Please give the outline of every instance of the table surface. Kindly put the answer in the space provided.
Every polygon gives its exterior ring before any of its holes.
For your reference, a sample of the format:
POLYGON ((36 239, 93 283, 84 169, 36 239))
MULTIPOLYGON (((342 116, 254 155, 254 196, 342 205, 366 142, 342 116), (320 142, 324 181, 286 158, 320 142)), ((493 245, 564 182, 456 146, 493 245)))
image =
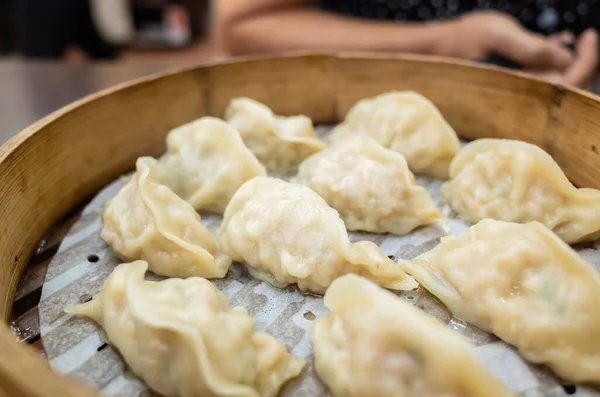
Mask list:
POLYGON ((17 60, 0 61, 0 144, 4 143, 18 132, 46 115, 75 100, 97 91, 122 82, 143 76, 173 68, 186 66, 190 63, 179 64, 170 62, 107 63, 103 64, 53 62, 36 62, 17 60))

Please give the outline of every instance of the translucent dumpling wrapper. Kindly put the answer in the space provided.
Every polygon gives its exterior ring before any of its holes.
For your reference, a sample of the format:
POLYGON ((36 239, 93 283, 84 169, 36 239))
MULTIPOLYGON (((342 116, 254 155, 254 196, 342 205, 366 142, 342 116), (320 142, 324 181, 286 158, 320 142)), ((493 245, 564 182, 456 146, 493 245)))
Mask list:
POLYGON ((444 237, 436 248, 411 261, 402 262, 408 272, 414 276, 421 285, 441 300, 455 316, 495 335, 517 348, 523 357, 532 362, 547 365, 566 381, 600 383, 600 317, 597 312, 600 305, 600 276, 594 267, 586 262, 573 250, 541 223, 535 222, 524 224, 510 223, 488 219, 480 222, 461 235, 444 237))
POLYGON ((450 168, 450 180, 443 185, 442 190, 443 195, 454 211, 467 220, 473 223, 488 218, 510 222, 524 223, 532 221, 541 222, 569 243, 596 240, 600 237, 600 191, 593 189, 578 189, 572 185, 558 165, 549 154, 536 146, 520 141, 493 139, 482 139, 473 142, 464 147, 454 159, 450 168))
POLYGON ((205 117, 174 129, 167 136, 167 152, 159 159, 157 169, 159 180, 190 204, 197 210, 206 210, 217 213, 222 213, 236 190, 246 181, 256 176, 266 175, 265 169, 248 148, 244 144, 237 131, 224 121, 210 117, 205 117))
POLYGON ((406 275, 399 265, 390 259, 371 241, 350 242, 344 224, 335 210, 328 206, 322 198, 308 187, 271 178, 257 177, 243 185, 234 196, 226 209, 221 229, 220 248, 224 265, 228 266, 231 260, 244 263, 253 276, 281 288, 296 283, 301 290, 322 294, 333 280, 346 273, 354 273, 362 275, 385 287, 398 290, 413 290, 417 285, 412 277, 406 275))
POLYGON ((302 115, 287 117, 275 115, 270 108, 259 102, 248 98, 236 98, 231 101, 226 111, 225 119, 238 130, 244 142, 270 172, 287 173, 295 171, 300 163, 307 157, 323 149, 325 145, 320 141, 314 129, 311 119, 302 115))
POLYGON ((185 279, 169 279, 159 282, 143 280, 148 264, 142 260, 131 263, 119 265, 108 278, 101 293, 88 303, 66 307, 64 311, 91 318, 103 328, 110 342, 120 353, 131 370, 146 382, 150 388, 167 397, 275 397, 282 385, 299 374, 305 365, 303 360, 289 354, 281 343, 267 333, 255 331, 252 319, 244 309, 237 307, 231 308, 220 291, 206 279, 196 277, 185 279))
POLYGON ((425 188, 416 185, 414 177, 408 167, 403 155, 383 147, 370 137, 360 134, 336 144, 310 157, 301 164, 296 181, 309 187, 319 194, 332 207, 338 211, 348 230, 359 230, 378 233, 388 233, 403 235, 422 225, 429 225, 443 218, 441 211, 437 208, 425 188))
POLYGON ((360 133, 369 135, 386 148, 399 152, 405 157, 410 169, 417 174, 424 174, 447 179, 449 164, 460 148, 460 142, 455 132, 432 102, 423 96, 414 92, 406 91, 404 92, 390 92, 359 101, 349 111, 343 123, 335 128, 330 140, 335 142, 360 133))
POLYGON ((471 345, 460 335, 446 328, 443 324, 391 293, 363 278, 353 275, 345 275, 335 280, 325 294, 324 302, 331 312, 329 316, 318 319, 311 333, 316 371, 335 397, 351 396, 370 397, 396 396, 405 397, 516 397, 501 382, 491 375, 479 361, 471 345))
POLYGON ((157 274, 169 277, 184 277, 197 276, 209 278, 219 278, 226 275, 228 268, 216 262, 214 256, 217 250, 217 244, 210 232, 202 225, 200 217, 192 207, 168 188, 157 181, 156 174, 156 160, 146 157, 137 159, 135 175, 105 207, 102 215, 103 227, 100 235, 123 261, 142 259, 150 263, 150 270, 157 274))

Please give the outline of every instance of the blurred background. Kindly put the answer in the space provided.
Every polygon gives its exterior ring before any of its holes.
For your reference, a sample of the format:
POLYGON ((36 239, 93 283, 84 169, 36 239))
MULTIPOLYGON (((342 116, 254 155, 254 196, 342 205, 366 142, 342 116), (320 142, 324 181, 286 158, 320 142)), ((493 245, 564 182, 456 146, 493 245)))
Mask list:
POLYGON ((4 142, 21 129, 69 102, 117 83, 168 69, 185 67, 208 61, 237 55, 295 50, 347 50, 429 54, 479 61, 516 68, 559 84, 567 84, 598 92, 598 29, 600 25, 600 0, 0 0, 0 143, 4 142))
POLYGON ((220 56, 209 39, 211 7, 208 0, 0 0, 0 144, 4 143, 18 132, 46 115, 75 100, 97 91, 132 79, 173 68, 181 68, 220 56))
POLYGON ((200 43, 206 44, 209 34, 210 10, 209 0, 0 0, 0 54, 5 57, 21 57, 35 59, 61 59, 67 61, 96 60, 125 60, 139 56, 144 59, 154 57, 158 59, 178 52, 189 51, 191 47, 200 43))

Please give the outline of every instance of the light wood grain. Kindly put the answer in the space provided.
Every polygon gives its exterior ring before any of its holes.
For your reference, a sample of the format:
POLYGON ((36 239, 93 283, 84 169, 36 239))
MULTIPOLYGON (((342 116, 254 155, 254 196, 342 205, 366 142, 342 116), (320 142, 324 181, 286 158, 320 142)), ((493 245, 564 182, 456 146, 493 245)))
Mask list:
POLYGON ((600 121, 598 97, 584 92, 576 92, 569 90, 564 90, 558 95, 553 110, 555 121, 547 131, 547 138, 552 141, 550 153, 561 166, 569 178, 581 187, 589 187, 600 188, 600 121))
MULTIPOLYGON (((1 231, 3 237, 0 241, 0 312, 7 321, 16 286, 25 263, 46 229, 72 207, 119 174, 131 167, 137 157, 143 154, 157 155, 164 149, 164 138, 169 129, 203 115, 205 111, 204 94, 195 71, 186 71, 165 76, 148 78, 136 84, 128 84, 88 98, 62 109, 22 132, 0 149, 0 201, 4 204, 0 207, 1 231)), ((0 328, 0 389, 11 396, 88 396, 94 393, 80 385, 55 376, 32 349, 18 344, 6 326, 0 328), (39 380, 32 382, 32 376, 39 380)))
POLYGON ((571 179, 580 186, 600 188, 600 179, 596 178, 600 164, 600 103, 597 97, 496 69, 432 58, 349 54, 336 55, 316 54, 264 59, 246 59, 148 78, 103 92, 73 104, 51 115, 25 130, 0 149, 0 293, 0 311, 5 321, 0 327, 0 394, 21 397, 79 397, 96 396, 95 392, 74 381, 54 374, 34 350, 16 342, 6 325, 18 280, 28 259, 45 231, 70 209, 108 182, 133 167, 137 155, 157 155, 164 147, 164 137, 170 128, 206 114, 221 116, 230 98, 237 96, 248 96, 263 101, 281 114, 306 114, 318 122, 337 122, 358 99, 394 89, 412 89, 430 97, 464 138, 497 137, 520 139, 535 143, 552 153, 571 179))
POLYGON ((246 61, 237 61, 208 68, 204 71, 208 87, 208 94, 209 111, 213 116, 222 117, 229 102, 233 97, 246 96, 264 103, 268 106, 277 114, 290 116, 300 114, 306 114, 311 115, 315 123, 331 123, 336 119, 335 104, 335 75, 333 70, 334 58, 323 55, 315 55, 296 58, 267 59, 254 61, 251 68, 246 61))

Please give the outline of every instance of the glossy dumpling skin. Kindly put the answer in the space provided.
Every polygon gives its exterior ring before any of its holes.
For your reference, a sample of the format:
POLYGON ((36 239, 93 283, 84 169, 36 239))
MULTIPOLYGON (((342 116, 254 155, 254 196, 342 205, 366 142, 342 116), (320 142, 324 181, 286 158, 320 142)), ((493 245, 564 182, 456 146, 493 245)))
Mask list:
POLYGON ((359 230, 378 233, 388 233, 403 235, 422 225, 431 224, 444 217, 435 205, 425 188, 416 185, 413 175, 410 171, 404 158, 401 154, 384 148, 368 136, 360 134, 338 143, 310 157, 301 164, 296 181, 309 187, 319 194, 332 207, 338 211, 348 230, 359 230))
POLYGON ((482 139, 473 142, 464 147, 455 158, 450 167, 450 180, 443 185, 442 194, 456 213, 473 223, 485 218, 522 223, 537 221, 542 223, 552 230, 568 243, 596 240, 600 235, 600 191, 593 189, 578 189, 573 186, 553 159, 544 151, 536 146, 520 141, 493 139, 482 139))
POLYGON ((318 319, 311 333, 316 371, 335 397, 353 396, 368 397, 392 396, 401 397, 516 397, 482 366, 468 342, 433 318, 389 292, 361 277, 353 275, 345 275, 335 280, 325 294, 324 302, 331 312, 329 316, 318 319))
POLYGON ((157 169, 159 179, 172 190, 189 203, 197 210, 206 210, 221 214, 236 190, 246 181, 256 176, 266 175, 266 171, 249 149, 245 146, 238 133, 235 129, 222 120, 210 117, 205 117, 174 129, 167 136, 167 152, 159 159, 157 169))
POLYGON ((244 142, 270 172, 283 173, 293 172, 305 158, 323 149, 325 145, 319 140, 310 118, 301 115, 289 117, 277 116, 264 104, 248 98, 236 98, 231 101, 226 111, 225 119, 238 130, 244 142))
POLYGON ((447 178, 449 164, 460 148, 460 144, 457 135, 432 102, 420 94, 408 91, 402 92, 390 92, 359 101, 349 111, 343 123, 335 128, 330 140, 334 142, 358 133, 363 133, 369 135, 386 148, 399 152, 405 157, 410 169, 417 174, 426 174, 441 178, 447 178))
POLYGON ((209 278, 221 278, 227 273, 228 268, 216 262, 214 256, 217 249, 217 244, 210 232, 202 225, 200 217, 190 205, 165 186, 157 182, 155 168, 157 160, 147 157, 137 159, 135 175, 105 207, 102 216, 103 225, 101 233, 102 237, 119 257, 125 261, 143 259, 151 263, 150 270, 157 274, 170 277, 184 277, 197 276, 209 278))
POLYGON ((227 264, 232 260, 245 263, 252 275, 281 288, 296 283, 301 290, 322 294, 335 278, 347 273, 361 274, 388 288, 404 290, 414 289, 417 285, 412 277, 408 276, 372 242, 364 241, 350 244, 344 224, 336 212, 316 193, 307 187, 272 178, 257 177, 243 185, 234 196, 226 210, 221 228, 220 248, 227 264))
POLYGON ((112 346, 116 347, 133 372, 144 380, 150 388, 167 397, 210 397, 214 396, 257 397, 274 397, 284 382, 300 374, 305 364, 303 360, 289 354, 281 343, 267 333, 255 331, 252 319, 242 307, 231 308, 222 294, 213 284, 204 278, 170 279, 159 282, 145 281, 144 277, 148 264, 142 260, 131 263, 119 265, 107 279, 100 294, 86 304, 66 307, 64 311, 91 318, 104 329, 112 346))
POLYGON ((407 269, 423 286, 436 296, 458 317, 484 330, 494 333, 506 342, 515 346, 524 357, 533 362, 546 364, 567 381, 600 383, 600 317, 597 312, 600 305, 600 277, 595 269, 541 223, 533 222, 525 224, 509 223, 488 219, 480 222, 461 235, 444 237, 437 247, 414 260, 403 262, 407 269))

